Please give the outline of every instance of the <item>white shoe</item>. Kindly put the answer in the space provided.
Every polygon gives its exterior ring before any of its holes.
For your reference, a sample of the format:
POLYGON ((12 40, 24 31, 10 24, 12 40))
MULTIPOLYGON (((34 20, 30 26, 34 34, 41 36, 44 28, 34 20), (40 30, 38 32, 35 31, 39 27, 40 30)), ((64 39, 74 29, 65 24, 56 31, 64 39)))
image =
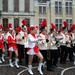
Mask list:
POLYGON ((4 63, 5 60, 4 58, 5 54, 2 54, 2 58, 1 58, 4 63))
POLYGON ((41 63, 39 63, 38 70, 41 75, 43 75, 42 69, 41 69, 43 64, 41 63))
POLYGON ((19 68, 18 61, 18 59, 15 59, 15 65, 18 69, 19 68))
POLYGON ((18 68, 19 68, 19 65, 17 64, 14 65, 18 68))
POLYGON ((0 62, 1 63, 2 63, 1 59, 0 62))
POLYGON ((75 62, 74 60, 74 64, 75 66, 75 62))
POLYGON ((34 73, 33 74, 32 70, 28 70, 29 74, 33 75, 34 73))
POLYGON ((9 64, 10 67, 14 67, 12 63, 9 64))
POLYGON ((4 58, 2 58, 2 61, 5 62, 4 58))
POLYGON ((75 53, 73 52, 74 57, 75 55, 75 53))
POLYGON ((33 75, 34 73, 32 71, 32 65, 28 65, 28 70, 29 74, 33 75))
POLYGON ((12 61, 12 59, 9 59, 9 65, 10 67, 14 67, 12 61))

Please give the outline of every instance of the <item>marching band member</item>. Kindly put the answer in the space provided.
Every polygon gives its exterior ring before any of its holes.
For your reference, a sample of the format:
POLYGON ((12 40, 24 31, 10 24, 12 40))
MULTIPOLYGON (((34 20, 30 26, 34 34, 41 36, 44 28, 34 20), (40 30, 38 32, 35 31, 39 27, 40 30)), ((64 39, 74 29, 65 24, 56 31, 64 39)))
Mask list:
POLYGON ((3 60, 4 63, 5 59, 4 60, 5 53, 4 42, 4 38, 2 34, 3 27, 4 26, 0 25, 0 52, 2 50, 1 54, 2 52, 2 58, 1 56, 0 63, 2 63, 3 60), (1 62, 1 58, 2 60, 1 62))
POLYGON ((60 55, 61 53, 61 56, 60 59, 61 57, 60 62, 62 64, 66 64, 66 62, 65 58, 67 53, 66 46, 66 34, 65 36, 67 25, 68 25, 66 21, 64 21, 63 24, 64 26, 62 28, 61 34, 63 38, 60 42, 61 51, 60 55))
POLYGON ((59 39, 61 39, 61 40, 59 40, 58 47, 58 52, 59 54, 58 53, 59 59, 61 57, 60 52, 61 50, 60 45, 60 41, 63 40, 60 38, 63 38, 61 34, 61 28, 59 32, 58 30, 57 37, 59 39))
MULTIPOLYGON (((23 18, 22 23, 23 24, 20 31, 16 37, 17 37, 18 41, 17 40, 18 46, 19 58, 19 64, 22 64, 22 60, 24 57, 24 53, 26 52, 27 48, 26 46, 28 42, 27 33, 26 20, 24 19, 23 18), (24 50, 25 50, 25 51, 24 52, 24 50)), ((26 61, 25 61, 27 65, 28 61, 28 58, 26 54, 26 61)))
POLYGON ((12 58, 11 60, 12 56, 12 53, 14 50, 16 58, 15 59, 15 65, 18 69, 19 68, 18 61, 18 51, 17 47, 15 34, 15 29, 14 31, 11 25, 10 26, 10 30, 11 28, 10 35, 8 35, 8 39, 6 40, 8 40, 8 44, 9 56, 9 66, 12 67, 13 67, 12 58))
POLYGON ((53 66, 50 66, 54 68, 57 67, 58 57, 58 47, 57 46, 58 42, 56 40, 57 32, 56 31, 56 27, 52 22, 51 24, 52 28, 50 30, 51 34, 49 35, 51 35, 50 38, 51 44, 50 48, 51 54, 50 52, 51 56, 51 65, 53 66))
POLYGON ((7 54, 9 57, 8 45, 8 36, 9 36, 12 29, 11 26, 13 25, 10 23, 9 22, 8 27, 6 30, 5 39, 7 50, 7 54))
POLYGON ((71 39, 72 47, 72 60, 74 61, 74 65, 75 65, 75 61, 73 59, 73 55, 75 55, 75 24, 72 24, 70 28, 71 32, 72 41, 71 39))
POLYGON ((44 66, 47 59, 47 49, 48 51, 47 43, 49 42, 47 34, 47 29, 46 28, 47 24, 45 24, 46 22, 45 21, 47 20, 43 20, 42 26, 40 28, 40 35, 39 33, 38 37, 44 40, 38 41, 38 46, 40 50, 40 52, 41 52, 43 56, 45 61, 44 60, 43 66, 44 66), (44 24, 44 22, 45 22, 45 23, 44 24))
POLYGON ((37 42, 41 40, 40 38, 37 38, 36 33, 37 30, 36 30, 35 26, 30 26, 30 32, 28 36, 28 46, 29 44, 28 48, 27 53, 29 56, 28 69, 29 74, 33 75, 34 73, 32 71, 32 66, 33 56, 35 55, 40 59, 39 62, 38 70, 41 75, 43 75, 43 73, 41 69, 42 67, 43 57, 39 50, 37 46, 37 42))
POLYGON ((47 37, 46 33, 47 35, 47 30, 46 29, 42 29, 41 32, 38 37, 44 40, 38 41, 38 46, 40 50, 40 51, 42 54, 45 60, 47 59, 47 44, 48 40, 47 37), (47 41, 46 42, 46 40, 47 40, 47 41))
POLYGON ((69 60, 72 61, 73 61, 73 57, 72 59, 73 55, 73 51, 71 45, 71 39, 72 41, 71 35, 71 31, 69 29, 68 32, 66 35, 66 41, 67 51, 65 59, 66 60, 69 53, 69 60))
POLYGON ((74 53, 75 51, 75 25, 73 23, 73 26, 72 24, 70 28, 72 33, 71 32, 72 38, 72 48, 74 53))

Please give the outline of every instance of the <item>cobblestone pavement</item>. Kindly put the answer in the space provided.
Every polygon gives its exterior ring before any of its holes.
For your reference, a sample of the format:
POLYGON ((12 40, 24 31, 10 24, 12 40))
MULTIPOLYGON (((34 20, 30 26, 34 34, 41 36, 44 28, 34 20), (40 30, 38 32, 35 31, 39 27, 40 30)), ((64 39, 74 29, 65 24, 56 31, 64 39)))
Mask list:
MULTIPOLYGON (((27 71, 27 66, 26 66, 24 61, 25 61, 24 59, 22 66, 21 64, 19 69, 18 69, 14 66, 13 68, 9 67, 8 62, 8 58, 6 58, 6 61, 1 64, 0 65, 0 75, 29 75, 29 73, 27 71)), ((67 64, 63 64, 63 65, 58 62, 58 66, 59 67, 55 68, 53 72, 48 72, 46 69, 46 65, 44 68, 44 72, 43 70, 44 75, 75 75, 75 65, 74 67, 73 62, 68 61, 67 64)), ((34 63, 33 65, 33 69, 32 69, 35 75, 40 75, 38 71, 37 70, 38 63, 34 63)))

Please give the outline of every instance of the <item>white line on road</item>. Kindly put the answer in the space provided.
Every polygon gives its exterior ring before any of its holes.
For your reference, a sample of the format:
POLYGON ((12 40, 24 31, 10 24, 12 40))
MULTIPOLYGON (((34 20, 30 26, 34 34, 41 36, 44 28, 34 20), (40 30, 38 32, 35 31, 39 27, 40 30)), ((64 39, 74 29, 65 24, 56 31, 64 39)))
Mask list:
POLYGON ((64 69, 66 68, 60 67, 56 67, 60 69, 64 69))
MULTIPOLYGON (((75 65, 74 67, 70 67, 65 69, 66 68, 60 67, 58 67, 56 68, 63 69, 65 70, 62 70, 61 75, 63 75, 66 70, 70 69, 75 68, 75 65)), ((20 75, 24 72, 27 71, 28 67, 24 66, 20 66, 22 65, 19 66, 25 69, 23 70, 22 70, 16 75, 20 75)), ((0 67, 4 66, 2 67, 6 66, 9 66, 9 64, 1 64, 0 67)), ((38 66, 36 66, 31 69, 39 68, 38 67, 38 66)), ((46 67, 48 66, 43 66, 46 67)))
MULTIPOLYGON (((0 67, 3 66, 9 66, 9 64, 1 64, 0 67)), ((24 66, 18 65, 23 68, 27 68, 28 67, 24 66)))
POLYGON ((62 69, 61 75, 64 75, 64 72, 70 69, 71 69, 75 68, 75 66, 67 68, 63 70, 62 69))
POLYGON ((19 75, 28 70, 26 69, 21 71, 16 75, 19 75))

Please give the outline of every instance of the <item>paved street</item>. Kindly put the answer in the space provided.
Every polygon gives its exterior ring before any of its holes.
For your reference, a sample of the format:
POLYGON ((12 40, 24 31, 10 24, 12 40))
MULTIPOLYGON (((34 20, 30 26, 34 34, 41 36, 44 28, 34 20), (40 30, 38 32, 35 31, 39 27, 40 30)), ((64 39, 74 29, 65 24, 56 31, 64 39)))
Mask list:
MULTIPOLYGON (((21 65, 19 69, 17 69, 14 65, 14 68, 9 67, 8 62, 8 58, 6 58, 6 62, 5 62, 1 64, 0 65, 0 75, 29 75, 29 73, 27 71, 27 67, 24 62, 24 60, 22 65, 22 67, 21 65)), ((75 75, 75 65, 74 67, 73 62, 68 61, 67 64, 63 65, 58 62, 58 66, 60 67, 55 68, 53 72, 50 72, 46 71, 46 65, 44 68, 44 72, 43 70, 44 75, 75 75)), ((40 75, 38 71, 37 72, 37 68, 38 64, 36 63, 34 63, 33 66, 33 71, 35 75, 40 75)))

